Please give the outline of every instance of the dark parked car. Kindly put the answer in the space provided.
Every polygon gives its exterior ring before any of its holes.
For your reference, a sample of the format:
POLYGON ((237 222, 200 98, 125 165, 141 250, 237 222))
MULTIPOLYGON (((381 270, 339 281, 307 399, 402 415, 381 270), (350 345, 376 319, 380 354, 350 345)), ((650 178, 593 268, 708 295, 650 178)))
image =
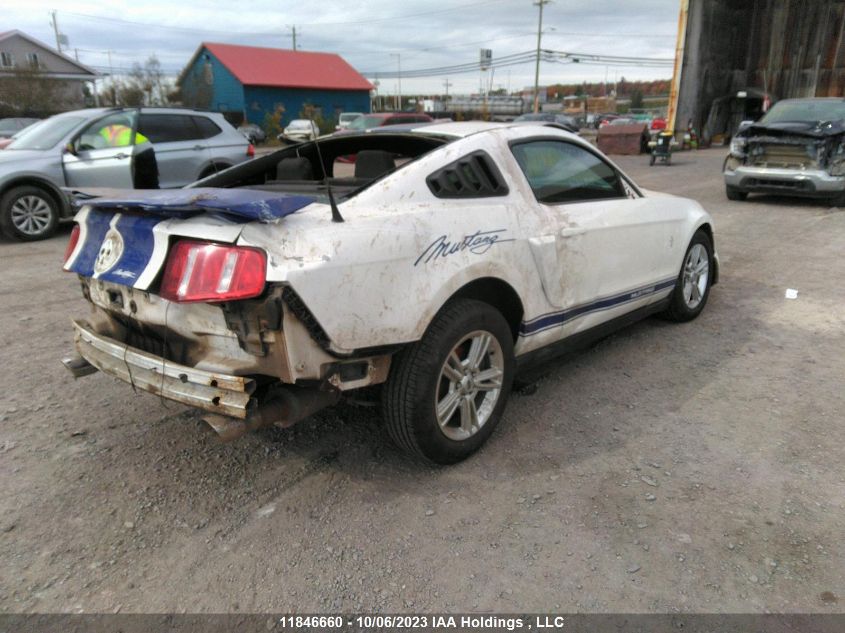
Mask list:
POLYGON ((597 129, 604 125, 622 116, 617 114, 611 113, 603 113, 596 116, 593 121, 593 126, 597 129))
POLYGON ((546 112, 544 113, 529 113, 523 114, 513 120, 516 122, 544 122, 555 123, 564 127, 570 132, 577 133, 579 129, 577 122, 570 116, 558 113, 552 113, 546 112))

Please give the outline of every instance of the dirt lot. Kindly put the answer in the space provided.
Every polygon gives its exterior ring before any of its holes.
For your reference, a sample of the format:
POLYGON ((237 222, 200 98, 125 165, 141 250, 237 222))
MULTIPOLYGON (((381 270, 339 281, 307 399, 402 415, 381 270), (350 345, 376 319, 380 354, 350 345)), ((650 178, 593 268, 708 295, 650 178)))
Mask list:
POLYGON ((463 465, 435 469, 407 461, 381 433, 377 411, 345 405, 285 431, 272 431, 221 446, 192 411, 143 394, 100 374, 74 382, 58 361, 71 349, 69 317, 87 312, 74 277, 58 271, 69 229, 52 240, 29 245, 0 242, 0 333, 3 357, 0 415, 0 610, 8 612, 357 611, 730 611, 845 611, 845 283, 845 212, 820 203, 758 198, 742 204, 726 201, 719 172, 724 150, 677 154, 674 166, 648 168, 646 156, 619 160, 643 186, 697 198, 715 217, 723 273, 700 320, 679 326, 652 319, 628 329, 548 371, 533 393, 513 396, 503 422, 485 449, 463 465), (783 298, 787 287, 800 291, 796 301, 783 298))

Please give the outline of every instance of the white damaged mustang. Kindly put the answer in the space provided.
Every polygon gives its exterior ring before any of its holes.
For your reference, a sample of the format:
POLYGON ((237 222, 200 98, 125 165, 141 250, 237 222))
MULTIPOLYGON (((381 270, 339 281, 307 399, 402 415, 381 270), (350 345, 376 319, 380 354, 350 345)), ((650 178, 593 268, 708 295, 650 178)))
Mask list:
POLYGON ((205 410, 205 419, 226 440, 265 425, 288 426, 351 393, 379 394, 387 433, 403 449, 438 463, 455 463, 479 449, 501 419, 516 371, 656 312, 678 322, 693 319, 702 311, 719 273, 711 218, 695 201, 644 191, 603 155, 579 137, 550 125, 447 123, 330 137, 285 148, 176 191, 75 191, 78 209, 63 269, 77 274, 92 311, 87 319, 74 321, 76 355, 63 361, 76 377, 100 370, 145 391, 205 410))

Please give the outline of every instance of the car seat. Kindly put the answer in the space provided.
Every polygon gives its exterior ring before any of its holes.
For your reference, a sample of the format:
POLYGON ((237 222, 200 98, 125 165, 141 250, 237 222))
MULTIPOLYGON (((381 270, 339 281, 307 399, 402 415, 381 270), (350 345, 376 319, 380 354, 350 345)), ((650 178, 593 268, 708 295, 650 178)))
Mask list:
POLYGON ((382 150, 363 150, 358 152, 355 164, 354 178, 376 179, 393 170, 395 166, 393 155, 389 152, 382 150))
POLYGON ((278 164, 276 171, 276 180, 281 181, 286 181, 315 180, 313 168, 311 161, 307 158, 301 157, 290 157, 282 159, 278 164))

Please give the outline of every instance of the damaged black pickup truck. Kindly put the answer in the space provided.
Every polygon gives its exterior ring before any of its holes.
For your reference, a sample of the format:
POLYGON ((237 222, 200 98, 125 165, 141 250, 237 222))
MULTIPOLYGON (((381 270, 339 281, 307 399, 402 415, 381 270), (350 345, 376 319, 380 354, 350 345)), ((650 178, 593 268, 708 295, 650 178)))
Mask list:
POLYGON ((749 193, 782 194, 826 199, 835 206, 845 206, 845 98, 818 98, 814 99, 791 99, 778 102, 758 122, 742 127, 732 140, 729 155, 725 161, 723 170, 728 200, 745 200, 749 193))

